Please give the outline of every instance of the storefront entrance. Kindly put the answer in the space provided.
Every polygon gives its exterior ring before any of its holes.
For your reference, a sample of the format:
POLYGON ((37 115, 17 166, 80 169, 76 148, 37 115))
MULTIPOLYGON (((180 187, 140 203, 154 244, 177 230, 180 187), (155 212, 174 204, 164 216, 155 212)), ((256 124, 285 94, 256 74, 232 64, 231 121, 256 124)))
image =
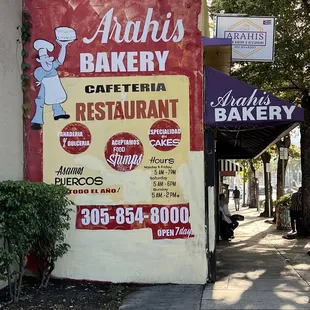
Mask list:
POLYGON ((219 173, 218 161, 225 159, 250 159, 258 157, 267 149, 288 133, 304 120, 304 110, 290 103, 284 101, 274 96, 227 75, 210 67, 205 67, 205 113, 204 117, 205 127, 205 148, 206 170, 206 218, 208 241, 209 279, 213 283, 216 279, 216 244, 218 240, 218 223, 219 217, 218 213, 219 173))

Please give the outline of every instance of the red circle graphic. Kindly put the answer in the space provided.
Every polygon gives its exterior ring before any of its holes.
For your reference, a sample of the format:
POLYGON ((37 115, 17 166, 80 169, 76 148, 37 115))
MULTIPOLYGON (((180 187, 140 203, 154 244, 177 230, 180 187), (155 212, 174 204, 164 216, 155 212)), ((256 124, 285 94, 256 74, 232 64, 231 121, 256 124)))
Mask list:
POLYGON ((107 163, 115 170, 123 172, 131 171, 138 167, 141 163, 143 159, 144 153, 144 149, 142 144, 139 138, 132 134, 127 132, 123 132, 114 135, 109 139, 106 145, 104 153, 107 163))
POLYGON ((181 135, 181 130, 178 124, 171 120, 167 119, 163 119, 158 121, 153 124, 149 131, 149 137, 150 145, 160 151, 168 151, 172 150, 177 147, 180 143, 182 134, 181 135))
POLYGON ((80 123, 74 122, 76 123, 71 123, 64 127, 62 131, 59 134, 59 141, 61 146, 67 153, 77 155, 75 154, 80 154, 86 151, 89 147, 91 143, 91 134, 88 128, 84 125, 80 123))

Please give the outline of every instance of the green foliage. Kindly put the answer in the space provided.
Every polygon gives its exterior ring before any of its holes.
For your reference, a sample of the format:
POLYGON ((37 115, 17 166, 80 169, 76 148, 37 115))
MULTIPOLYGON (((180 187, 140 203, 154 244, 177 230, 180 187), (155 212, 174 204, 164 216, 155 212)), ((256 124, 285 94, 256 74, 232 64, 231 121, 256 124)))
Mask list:
POLYGON ((257 159, 253 159, 249 160, 250 164, 252 164, 255 170, 261 169, 259 168, 263 165, 262 164, 261 158, 255 158, 257 159))
MULTIPOLYGON (((300 160, 300 148, 293 144, 290 144, 289 151, 289 159, 292 160, 300 160)), ((270 154, 272 158, 272 160, 276 160, 278 158, 279 152, 277 148, 276 144, 275 144, 272 146, 267 150, 270 154)))
POLYGON ((252 85, 273 93, 282 98, 298 104, 301 100, 301 96, 307 92, 310 88, 310 48, 310 14, 308 0, 302 1, 281 0, 277 1, 265 0, 258 1, 250 0, 213 0, 213 5, 210 11, 217 12, 224 9, 226 13, 244 13, 251 16, 275 16, 277 21, 276 28, 275 61, 272 63, 240 63, 236 69, 234 75, 252 85))
POLYGON ((54 262, 68 251, 69 245, 64 242, 65 236, 65 232, 69 229, 70 209, 69 207, 72 203, 67 197, 69 190, 65 187, 40 183, 33 183, 25 181, 4 181, 0 183, 0 239, 4 240, 0 255, 0 269, 2 277, 7 278, 10 295, 12 300, 18 301, 20 294, 26 258, 29 252, 35 253, 39 266, 40 273, 43 287, 47 285, 51 273, 54 267, 54 262), (14 265, 18 266, 17 274, 15 271, 14 265))
POLYGON ((31 40, 31 32, 32 24, 30 21, 31 17, 29 13, 23 11, 22 16, 22 26, 20 27, 21 31, 21 41, 23 45, 23 47, 21 53, 22 57, 22 61, 21 68, 23 73, 21 75, 21 83, 22 89, 24 96, 24 100, 23 105, 22 105, 24 118, 30 119, 30 114, 29 112, 30 108, 29 101, 25 100, 25 97, 28 90, 30 86, 30 79, 28 73, 27 73, 31 66, 30 65, 27 61, 28 56, 29 54, 27 50, 25 48, 25 44, 29 43, 31 40))
MULTIPOLYGON (((213 0, 210 10, 213 13, 218 13, 223 9, 227 14, 232 13, 245 14, 249 16, 272 16, 276 17, 275 56, 275 62, 269 63, 241 62, 234 66, 233 71, 234 76, 256 87, 270 92, 283 99, 299 105, 304 95, 309 93, 310 87, 310 48, 310 19, 309 0, 302 1, 280 0, 276 1, 270 0, 263 0, 259 1, 249 0, 213 0)), ((290 161, 293 162, 294 157, 299 160, 300 156, 299 150, 292 145, 289 150, 290 161)), ((274 145, 269 151, 273 159, 278 158, 278 150, 274 145)))
POLYGON ((260 200, 259 202, 260 208, 264 208, 265 204, 265 200, 260 200))
POLYGON ((289 158, 294 159, 300 159, 300 147, 299 149, 296 145, 292 144, 291 143, 289 150, 289 158))
POLYGON ((260 158, 256 158, 258 159, 247 160, 249 159, 238 160, 236 161, 242 168, 244 170, 238 173, 241 175, 242 179, 243 182, 247 182, 248 179, 251 174, 251 170, 250 166, 252 163, 252 167, 256 170, 254 171, 259 170, 262 164, 262 162, 260 158))
POLYGON ((285 209, 289 209, 291 205, 291 199, 292 195, 290 194, 285 195, 281 196, 278 200, 275 201, 275 205, 276 209, 281 210, 285 209))
POLYGON ((242 179, 242 182, 245 183, 247 182, 249 174, 249 169, 248 160, 237 160, 236 162, 240 165, 242 169, 243 170, 239 172, 239 173, 242 179))
POLYGON ((271 158, 276 158, 278 156, 278 152, 276 144, 273 145, 267 150, 271 156, 271 158))

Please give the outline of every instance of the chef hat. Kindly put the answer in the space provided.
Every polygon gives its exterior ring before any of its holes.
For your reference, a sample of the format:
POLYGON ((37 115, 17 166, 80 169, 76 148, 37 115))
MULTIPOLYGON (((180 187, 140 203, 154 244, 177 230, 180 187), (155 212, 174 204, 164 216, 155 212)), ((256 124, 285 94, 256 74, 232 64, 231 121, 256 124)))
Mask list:
POLYGON ((54 49, 54 45, 51 43, 45 40, 39 39, 34 42, 34 49, 38 51, 39 56, 48 55, 47 52, 47 51, 52 52, 54 49))

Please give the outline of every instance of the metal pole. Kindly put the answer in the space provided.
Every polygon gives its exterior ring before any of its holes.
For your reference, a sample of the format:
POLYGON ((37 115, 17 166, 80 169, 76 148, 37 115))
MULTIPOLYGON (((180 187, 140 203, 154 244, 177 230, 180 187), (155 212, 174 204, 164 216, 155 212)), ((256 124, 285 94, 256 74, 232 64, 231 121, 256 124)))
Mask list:
POLYGON ((260 210, 259 195, 259 182, 258 173, 256 169, 254 177, 255 181, 255 188, 256 196, 257 206, 257 210, 260 214, 260 210))
POLYGON ((216 165, 214 132, 210 129, 206 129, 204 140, 205 150, 206 172, 206 194, 207 224, 206 222, 208 234, 207 236, 208 240, 208 256, 209 268, 208 272, 209 279, 213 284, 216 280, 216 238, 217 232, 218 216, 216 200, 217 199, 215 169, 216 165))
POLYGON ((265 176, 266 178, 265 183, 267 187, 266 190, 266 194, 267 194, 265 198, 266 198, 265 202, 265 206, 267 206, 268 214, 269 217, 271 217, 272 210, 270 209, 272 208, 270 198, 271 193, 270 188, 271 173, 270 168, 270 161, 269 163, 265 163, 265 172, 266 172, 265 176))
POLYGON ((260 209, 259 194, 259 190, 257 190, 258 186, 257 182, 258 183, 257 181, 256 184, 256 191, 257 205, 257 210, 259 214, 261 212, 260 209))
POLYGON ((283 157, 282 162, 282 180, 283 190, 283 194, 285 194, 285 163, 284 165, 285 161, 283 157))
POLYGON ((266 199, 267 198, 265 202, 265 203, 269 204, 267 205, 268 207, 268 215, 270 219, 271 215, 271 211, 270 196, 270 185, 269 187, 270 179, 270 172, 267 172, 267 178, 266 182, 267 186, 267 195, 266 199))
POLYGON ((245 201, 245 187, 246 181, 244 175, 243 177, 243 207, 245 207, 246 206, 245 201))

